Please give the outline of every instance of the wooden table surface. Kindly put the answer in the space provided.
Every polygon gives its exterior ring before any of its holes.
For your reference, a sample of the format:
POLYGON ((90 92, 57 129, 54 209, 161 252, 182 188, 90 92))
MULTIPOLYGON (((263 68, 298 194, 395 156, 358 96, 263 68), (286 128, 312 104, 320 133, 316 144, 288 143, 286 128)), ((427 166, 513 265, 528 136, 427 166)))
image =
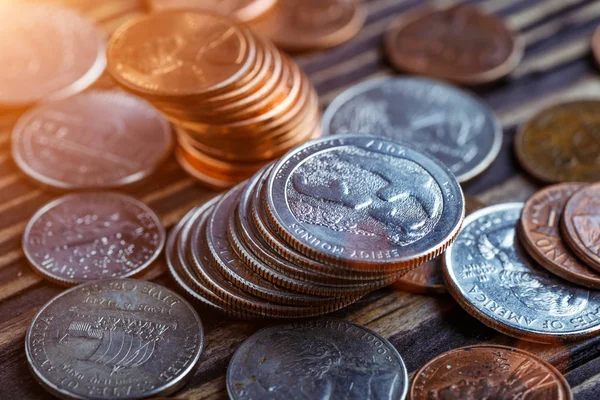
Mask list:
MULTIPOLYGON (((599 73, 590 51, 590 38, 600 19, 600 0, 476 0, 471 2, 489 11, 501 14, 509 24, 522 33, 527 46, 524 61, 506 81, 476 91, 497 113, 504 129, 504 143, 500 155, 491 168, 464 189, 467 193, 488 204, 526 199, 538 186, 520 170, 512 153, 514 128, 542 106, 560 100, 600 95, 599 73)), ((565 373, 577 400, 600 400, 600 338, 558 346, 523 342, 493 331, 468 315, 448 296, 424 296, 383 289, 363 301, 332 315, 365 325, 388 339, 398 348, 411 374, 430 358, 452 348, 479 343, 491 343, 515 346, 532 352, 551 362, 565 373)), ((34 380, 28 368, 24 352, 24 335, 32 318, 41 306, 62 291, 60 287, 42 280, 30 270, 21 250, 21 236, 28 219, 37 209, 58 195, 43 190, 28 181, 13 163, 10 153, 10 133, 17 116, 0 116, 0 399, 41 399, 50 397, 34 380)), ((397 15, 425 3, 425 0, 365 0, 369 18, 362 32, 350 42, 329 51, 295 56, 296 60, 308 74, 319 93, 323 108, 341 91, 362 80, 394 74, 385 60, 382 50, 382 33, 397 15)), ((174 397, 194 399, 227 399, 224 376, 231 355, 248 336, 270 322, 240 322, 199 310, 206 328, 206 343, 199 367, 191 382, 174 397)), ((170 227, 189 209, 215 195, 188 177, 171 158, 147 183, 124 190, 146 203, 159 214, 165 226, 170 227)), ((76 8, 99 24, 108 35, 124 22, 145 12, 142 0, 46 0, 76 8)), ((174 288, 162 258, 144 277, 174 288)), ((101 88, 114 87, 106 74, 95 86, 101 88)), ((458 1, 437 2, 452 5, 458 1)))

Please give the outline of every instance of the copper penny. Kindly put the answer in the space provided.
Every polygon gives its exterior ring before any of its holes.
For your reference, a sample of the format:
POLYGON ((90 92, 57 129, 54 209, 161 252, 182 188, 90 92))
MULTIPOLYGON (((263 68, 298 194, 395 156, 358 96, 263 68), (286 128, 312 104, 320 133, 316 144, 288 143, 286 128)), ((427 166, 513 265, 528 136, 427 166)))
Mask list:
POLYGON ((481 399, 506 400, 518 399, 537 400, 571 400, 573 396, 568 383, 564 377, 555 367, 534 355, 519 349, 497 345, 478 345, 455 349, 442 354, 429 361, 415 373, 409 392, 409 399, 414 400, 422 400, 442 399, 449 400, 477 400, 481 399))
POLYGON ((279 0, 278 3, 268 15, 252 24, 253 29, 271 39, 277 46, 290 51, 303 51, 333 47, 349 40, 357 34, 363 26, 366 15, 362 5, 356 0, 279 0))
POLYGON ((106 41, 102 34, 93 24, 74 12, 55 6, 15 2, 10 3, 3 2, 0 6, 0 37, 4 38, 0 43, 0 106, 20 108, 42 101, 61 99, 79 92, 88 87, 102 74, 106 65, 106 41))
POLYGON ((562 231, 563 237, 569 246, 579 258, 595 270, 600 271, 600 184, 597 183, 583 188, 574 194, 568 201, 565 207, 562 220, 562 231))
POLYGON ((235 18, 241 21, 249 21, 260 17, 272 8, 276 4, 277 0, 148 0, 148 4, 151 9, 155 11, 162 11, 170 9, 196 9, 213 12, 221 15, 235 18))
POLYGON ((525 205, 521 215, 519 227, 519 234, 527 251, 539 264, 553 273, 571 282, 596 289, 600 289, 600 274, 587 266, 574 255, 563 240, 560 233, 560 221, 566 203, 571 196, 586 185, 575 183, 565 183, 547 187, 539 191, 529 198, 525 205))
POLYGON ((501 18, 492 14, 485 14, 477 8, 469 5, 461 5, 445 9, 428 7, 408 16, 402 16, 390 27, 385 37, 386 52, 393 66, 402 71, 444 79, 463 84, 480 84, 494 81, 507 75, 517 66, 523 55, 523 43, 519 36, 509 28, 501 18))
POLYGON ((523 168, 535 178, 545 182, 595 182, 600 180, 600 136, 598 132, 600 128, 600 101, 591 99, 566 102, 551 106, 541 111, 519 127, 515 140, 515 147, 516 155, 523 168))

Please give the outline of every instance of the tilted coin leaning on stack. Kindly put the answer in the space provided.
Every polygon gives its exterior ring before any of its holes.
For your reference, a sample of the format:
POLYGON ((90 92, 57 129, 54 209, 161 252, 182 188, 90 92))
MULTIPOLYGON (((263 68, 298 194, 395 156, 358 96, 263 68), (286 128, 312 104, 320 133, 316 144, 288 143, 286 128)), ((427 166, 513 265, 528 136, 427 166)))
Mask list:
POLYGON ((458 233, 464 214, 464 199, 460 186, 447 167, 414 149, 390 140, 358 135, 339 135, 309 142, 291 151, 275 164, 267 167, 249 180, 210 202, 191 211, 171 234, 167 246, 168 263, 172 274, 183 289, 200 302, 239 317, 303 317, 327 313, 351 303, 367 293, 392 283, 405 273, 443 252, 458 233))
POLYGON ((293 61, 265 39, 261 38, 244 25, 227 18, 198 11, 176 10, 162 12, 139 18, 119 28, 111 38, 108 48, 108 70, 121 87, 148 100, 176 126, 178 143, 176 154, 179 163, 186 171, 206 184, 216 188, 228 188, 251 176, 265 164, 307 140, 320 136, 319 113, 317 94, 307 77, 293 61))

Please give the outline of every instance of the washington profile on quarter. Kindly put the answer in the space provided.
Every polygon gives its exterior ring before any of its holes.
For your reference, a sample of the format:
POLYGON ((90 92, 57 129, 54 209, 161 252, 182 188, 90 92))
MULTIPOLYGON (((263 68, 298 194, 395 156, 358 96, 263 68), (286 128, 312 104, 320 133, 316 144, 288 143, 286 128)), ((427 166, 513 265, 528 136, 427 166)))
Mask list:
POLYGON ((342 320, 330 318, 321 318, 265 328, 253 335, 240 346, 232 358, 227 371, 227 389, 232 400, 262 399, 266 400, 277 399, 324 399, 398 400, 405 399, 408 388, 407 370, 401 357, 393 345, 384 338, 362 326, 342 320))
POLYGON ((346 133, 356 133, 369 134, 409 143, 422 151, 427 151, 451 169, 460 183, 467 181, 483 172, 495 159, 500 151, 502 140, 502 129, 492 111, 480 101, 468 93, 444 83, 433 80, 418 78, 403 78, 391 77, 366 81, 347 90, 338 96, 327 109, 323 117, 323 135, 346 133))
POLYGON ((46 304, 33 319, 25 337, 25 350, 30 367, 37 381, 47 390, 60 398, 75 399, 135 399, 170 394, 183 386, 194 370, 202 351, 204 336, 202 323, 192 306, 177 294, 166 288, 151 282, 128 279, 114 279, 86 283, 65 291, 46 304))
POLYGON ((530 258, 517 239, 516 229, 524 203, 505 203, 485 208, 472 214, 466 218, 462 229, 456 240, 445 252, 444 275, 448 290, 460 305, 468 312, 487 325, 503 333, 522 339, 545 343, 575 340, 597 335, 600 331, 600 293, 570 283, 554 276, 538 265, 530 258))

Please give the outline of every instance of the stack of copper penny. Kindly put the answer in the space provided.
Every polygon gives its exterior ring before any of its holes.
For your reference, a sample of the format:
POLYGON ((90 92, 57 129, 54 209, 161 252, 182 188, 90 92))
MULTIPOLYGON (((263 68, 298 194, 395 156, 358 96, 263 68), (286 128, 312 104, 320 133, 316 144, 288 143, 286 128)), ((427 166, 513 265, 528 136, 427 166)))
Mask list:
POLYGON ((173 10, 142 17, 122 26, 111 38, 108 48, 108 70, 122 88, 145 98, 164 114, 176 127, 178 143, 176 155, 181 166, 192 175, 211 187, 228 188, 251 176, 267 162, 276 158, 308 139, 320 136, 318 99, 315 90, 305 75, 294 62, 266 40, 254 34, 248 27, 229 18, 200 11, 173 10))
POLYGON ((345 135, 311 141, 291 151, 275 164, 266 167, 250 179, 208 203, 192 210, 172 232, 167 245, 167 258, 172 275, 188 294, 202 303, 237 317, 306 317, 330 312, 353 302, 365 294, 392 283, 405 273, 439 254, 455 239, 464 215, 464 199, 459 185, 447 167, 417 151, 389 140, 357 135, 345 135))

